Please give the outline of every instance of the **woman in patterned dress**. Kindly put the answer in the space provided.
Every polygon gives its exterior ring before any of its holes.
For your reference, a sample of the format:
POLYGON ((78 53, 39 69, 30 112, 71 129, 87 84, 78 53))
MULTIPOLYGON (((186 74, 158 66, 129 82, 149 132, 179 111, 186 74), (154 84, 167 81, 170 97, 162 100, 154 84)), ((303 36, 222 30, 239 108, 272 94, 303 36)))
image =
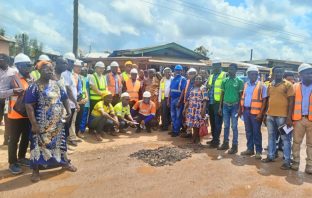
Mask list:
POLYGON ((186 118, 186 124, 188 127, 193 129, 193 143, 197 143, 196 144, 200 143, 199 131, 200 125, 200 121, 205 118, 206 105, 208 100, 208 94, 205 87, 203 86, 202 85, 202 80, 203 80, 201 76, 197 75, 195 78, 194 87, 192 88, 186 103, 183 114, 186 118))
POLYGON ((34 183, 40 180, 39 169, 46 169, 60 167, 73 172, 78 170, 71 164, 67 157, 67 149, 64 126, 65 122, 69 119, 71 113, 68 102, 68 98, 64 90, 56 81, 52 80, 53 76, 53 67, 51 63, 45 63, 38 68, 41 75, 40 79, 31 85, 29 87, 25 95, 25 100, 26 108, 32 127, 32 133, 30 139, 31 143, 30 148, 30 165, 33 171, 31 179, 34 183))

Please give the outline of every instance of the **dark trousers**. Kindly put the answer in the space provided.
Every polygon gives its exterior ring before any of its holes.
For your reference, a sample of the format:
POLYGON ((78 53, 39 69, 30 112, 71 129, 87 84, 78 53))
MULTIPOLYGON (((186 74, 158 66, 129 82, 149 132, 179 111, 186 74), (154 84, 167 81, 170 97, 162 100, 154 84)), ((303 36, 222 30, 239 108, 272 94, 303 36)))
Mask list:
POLYGON ((250 109, 245 109, 243 113, 244 122, 247 141, 247 149, 252 151, 256 150, 256 153, 262 153, 262 139, 261 126, 262 122, 257 121, 256 118, 257 115, 254 115, 250 113, 250 109))
POLYGON ((0 99, 0 124, 3 120, 4 112, 5 107, 4 109, 5 105, 5 99, 0 99))
POLYGON ((92 111, 93 110, 95 105, 102 100, 90 100, 90 115, 92 111))
POLYGON ((216 103, 212 104, 209 104, 209 113, 211 128, 213 140, 212 141, 213 143, 218 144, 220 143, 220 136, 222 128, 223 119, 222 116, 219 116, 218 113, 220 103, 216 103))
POLYGON ((10 136, 8 146, 8 160, 10 164, 18 163, 17 162, 17 149, 18 143, 19 141, 18 159, 26 158, 25 157, 29 142, 29 138, 31 130, 31 126, 28 118, 24 118, 22 119, 8 119, 8 123, 10 126, 10 136))
MULTIPOLYGON (((153 127, 157 125, 157 120, 154 118, 152 119, 146 123, 145 122, 146 129, 151 129, 153 127)), ((144 120, 145 120, 146 116, 143 115, 138 113, 134 118, 134 119, 137 123, 141 123, 143 119, 144 120)), ((140 127, 138 124, 137 127, 140 127)))
POLYGON ((5 129, 4 132, 4 142, 8 142, 9 138, 10 130, 10 125, 8 124, 9 120, 8 122, 9 119, 7 114, 4 114, 5 129))
POLYGON ((162 124, 162 128, 167 129, 168 129, 168 128, 170 124, 171 115, 170 114, 170 107, 168 107, 167 103, 167 99, 169 98, 165 98, 165 99, 161 101, 161 116, 162 124))
POLYGON ((66 122, 64 127, 65 129, 65 133, 66 139, 69 135, 69 130, 71 126, 72 121, 74 113, 75 113, 75 109, 71 109, 71 116, 69 122, 66 122))
POLYGON ((75 123, 75 133, 77 134, 80 130, 80 126, 82 119, 84 111, 84 104, 80 104, 79 107, 80 105, 80 110, 77 114, 77 115, 75 123))
POLYGON ((128 128, 128 124, 123 120, 122 120, 119 118, 118 117, 119 123, 119 129, 123 129, 128 128))
POLYGON ((96 130, 97 133, 102 133, 104 130, 105 132, 112 131, 114 126, 114 125, 113 121, 108 119, 103 116, 98 116, 100 117, 93 117, 90 122, 89 124, 89 128, 93 130, 96 130))

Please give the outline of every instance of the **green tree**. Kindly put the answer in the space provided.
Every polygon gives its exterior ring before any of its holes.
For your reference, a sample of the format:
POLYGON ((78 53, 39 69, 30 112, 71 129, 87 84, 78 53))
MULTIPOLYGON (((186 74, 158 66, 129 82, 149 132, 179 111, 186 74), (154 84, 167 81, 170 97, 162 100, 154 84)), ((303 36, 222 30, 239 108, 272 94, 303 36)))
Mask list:
POLYGON ((10 46, 10 55, 14 56, 17 54, 22 52, 27 55, 32 59, 37 59, 42 53, 43 48, 43 44, 37 41, 39 40, 35 39, 32 39, 26 34, 19 34, 15 35, 15 43, 12 43, 10 46))
POLYGON ((202 45, 193 50, 195 51, 195 52, 202 55, 206 57, 209 57, 211 54, 209 50, 207 49, 202 45))
POLYGON ((2 28, 0 28, 0 34, 1 36, 5 36, 5 30, 2 28))

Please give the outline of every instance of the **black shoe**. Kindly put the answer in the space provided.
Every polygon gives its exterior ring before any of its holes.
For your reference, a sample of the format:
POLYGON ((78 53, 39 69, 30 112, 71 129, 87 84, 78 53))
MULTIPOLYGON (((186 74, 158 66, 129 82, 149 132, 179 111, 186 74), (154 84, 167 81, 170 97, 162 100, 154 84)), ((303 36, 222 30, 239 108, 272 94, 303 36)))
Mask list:
POLYGON ((213 149, 220 147, 219 146, 219 144, 217 143, 211 143, 208 148, 213 149))
POLYGON ((192 138, 192 134, 190 133, 182 133, 180 136, 180 137, 185 138, 192 138))
POLYGON ((241 155, 245 156, 243 155, 248 156, 254 155, 254 151, 248 150, 241 152, 241 155))
POLYGON ((141 128, 137 128, 135 132, 138 133, 142 132, 141 131, 141 128))
POLYGON ((172 133, 171 136, 172 137, 178 137, 180 135, 176 133, 172 133))
POLYGON ((147 133, 151 133, 151 131, 152 133, 151 128, 147 128, 146 131, 147 133))
POLYGON ((238 151, 238 145, 232 145, 231 149, 228 151, 228 154, 236 154, 238 151))
POLYGON ((217 150, 228 150, 229 148, 229 143, 228 142, 224 142, 222 145, 217 148, 217 150))
POLYGON ((283 170, 290 170, 291 169, 291 165, 288 163, 283 163, 283 164, 280 168, 283 170))
POLYGON ((268 157, 262 160, 263 163, 267 163, 274 162, 274 159, 272 159, 268 157))

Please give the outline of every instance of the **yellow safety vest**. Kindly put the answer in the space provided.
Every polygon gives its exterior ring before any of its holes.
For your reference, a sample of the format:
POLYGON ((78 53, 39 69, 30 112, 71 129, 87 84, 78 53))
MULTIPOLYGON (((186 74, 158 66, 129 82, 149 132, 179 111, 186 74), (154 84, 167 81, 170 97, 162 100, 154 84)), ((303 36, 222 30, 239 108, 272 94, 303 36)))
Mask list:
MULTIPOLYGON (((95 85, 99 91, 100 90, 102 92, 106 90, 105 79, 106 78, 102 75, 100 79, 96 72, 95 74, 94 72, 94 74, 92 75, 95 80, 95 85)), ((102 98, 102 96, 97 94, 96 92, 91 89, 90 90, 90 100, 101 100, 102 98)))
POLYGON ((34 79, 32 80, 36 81, 40 78, 40 74, 38 70, 33 70, 30 74, 30 76, 34 79))
MULTIPOLYGON (((219 102, 221 98, 221 85, 223 80, 225 76, 225 72, 221 72, 217 78, 214 84, 214 101, 219 102)), ((211 85, 212 87, 212 82, 214 75, 213 73, 209 78, 208 85, 210 90, 212 88, 211 85)))
POLYGON ((128 76, 127 72, 124 71, 122 74, 123 81, 125 81, 126 82, 129 78, 129 74, 128 76))

